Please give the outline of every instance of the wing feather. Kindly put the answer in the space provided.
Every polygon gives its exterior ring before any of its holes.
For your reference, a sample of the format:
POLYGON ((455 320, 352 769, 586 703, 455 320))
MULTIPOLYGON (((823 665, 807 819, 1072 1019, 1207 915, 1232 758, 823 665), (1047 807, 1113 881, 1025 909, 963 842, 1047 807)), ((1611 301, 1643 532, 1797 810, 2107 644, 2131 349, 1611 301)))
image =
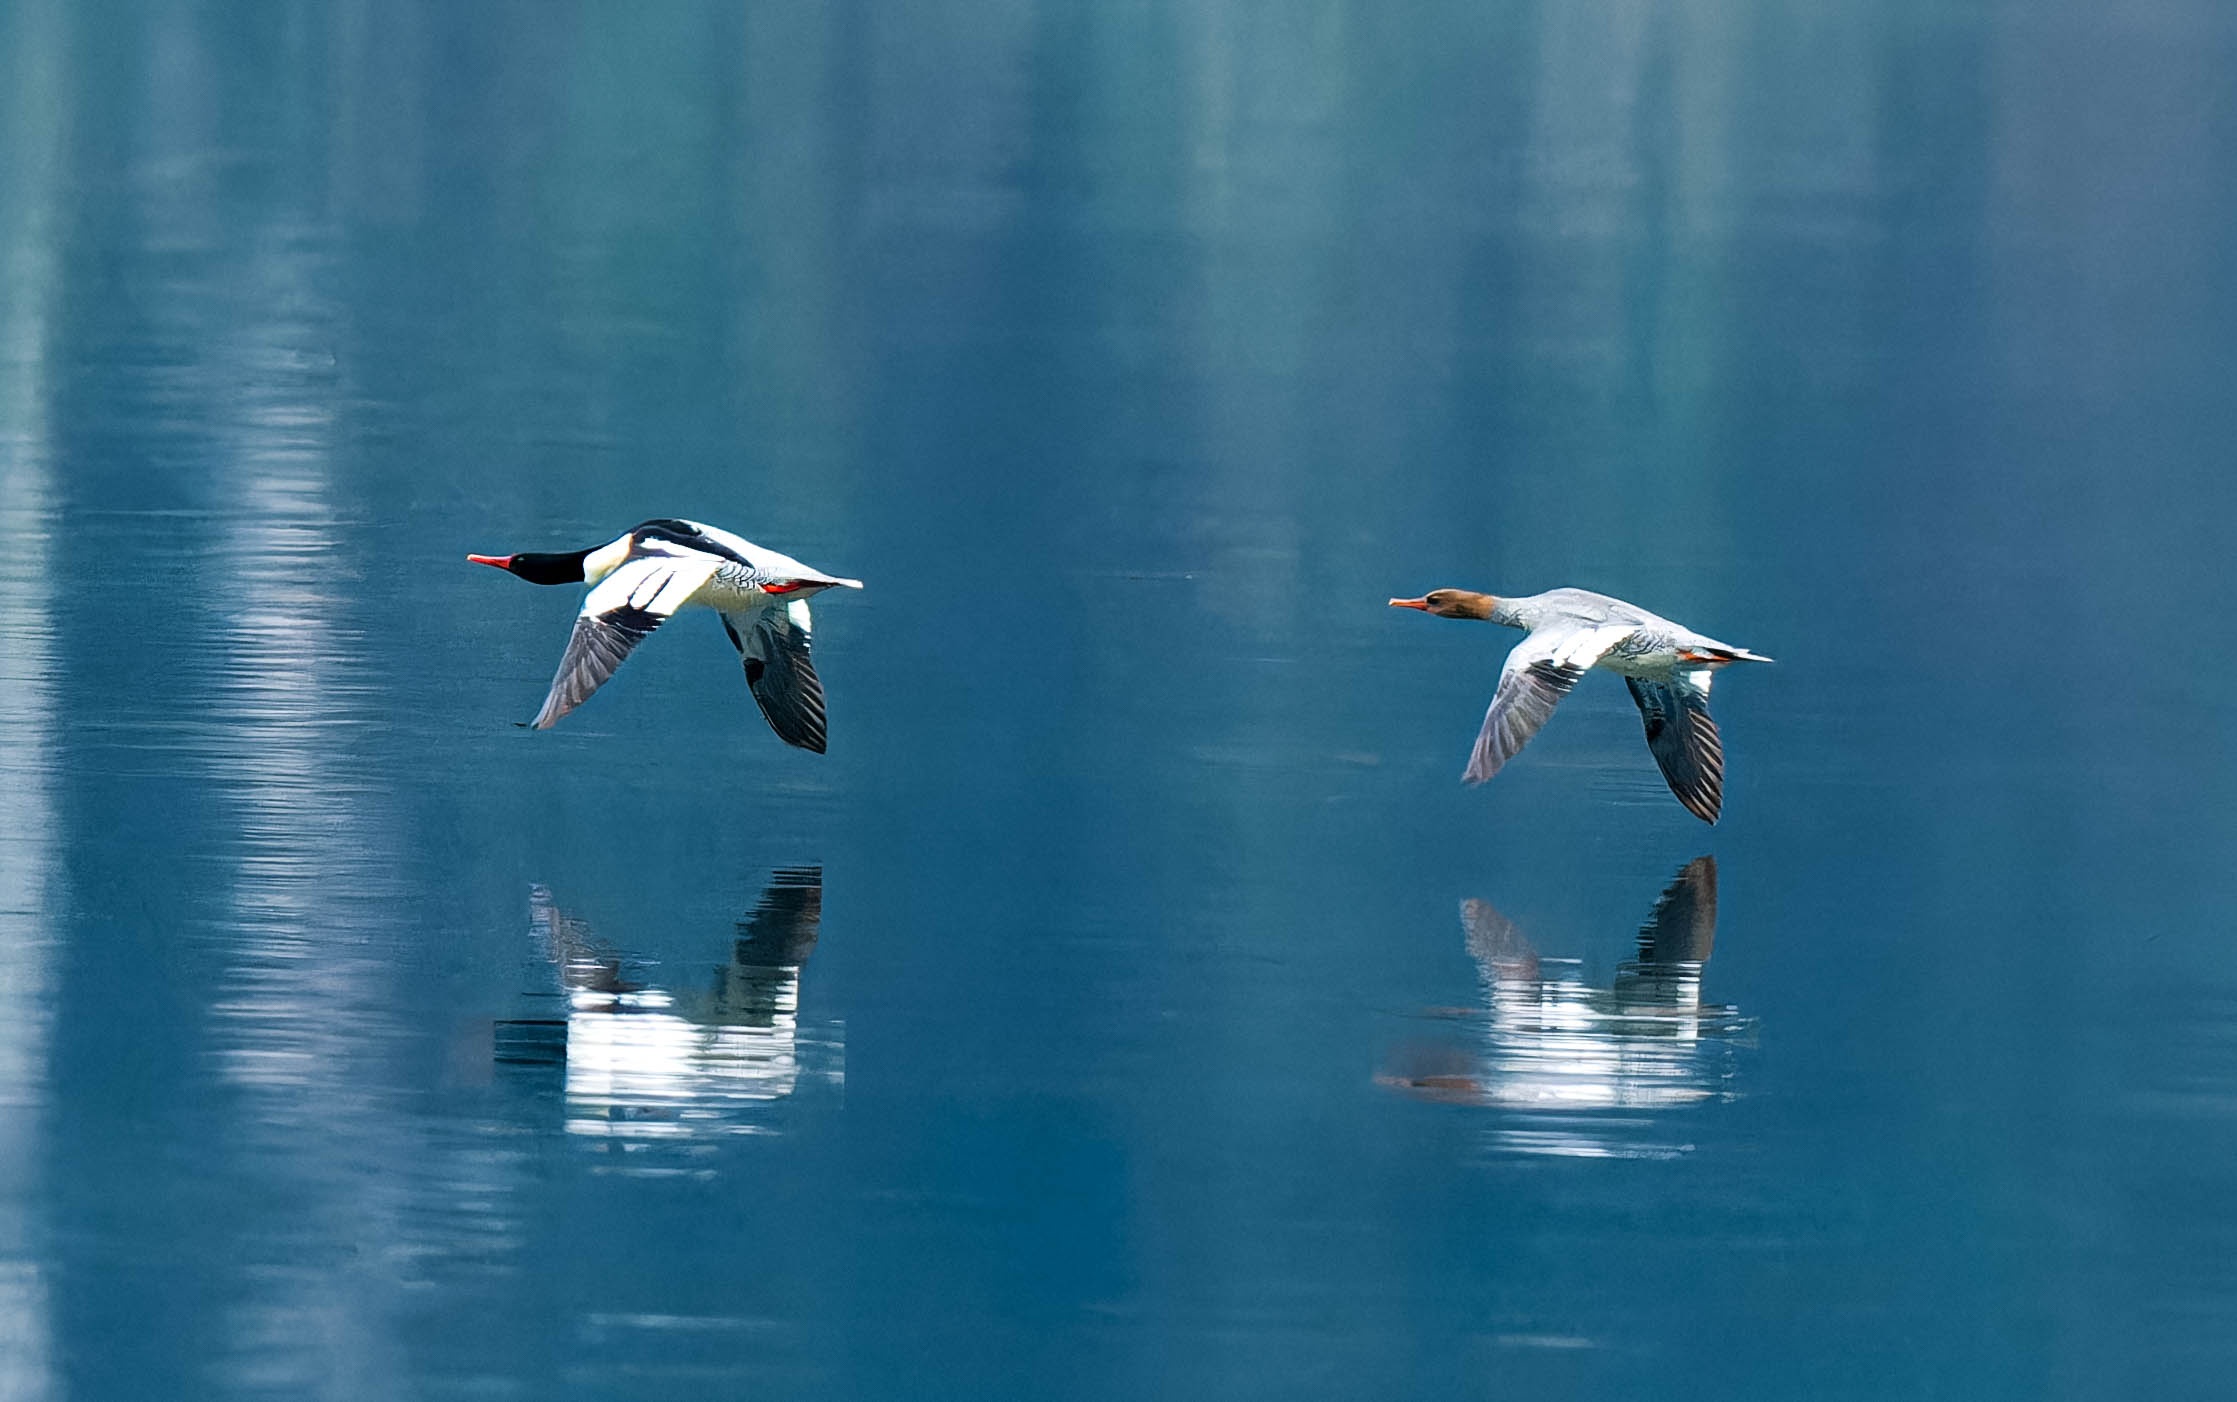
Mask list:
POLYGON ((1491 779, 1538 731, 1584 673, 1621 640, 1636 630, 1629 624, 1563 632, 1541 629, 1529 636, 1510 653, 1502 669, 1500 682, 1477 738, 1463 780, 1474 785, 1491 779))
POLYGON ((824 690, 811 661, 811 618, 805 600, 796 600, 782 607, 766 607, 746 618, 725 614, 725 625, 742 654, 749 688, 772 730, 787 744, 821 754, 826 751, 827 715, 824 690))
POLYGON ((1719 732, 1708 711, 1706 688, 1684 677, 1672 682, 1626 678, 1642 716, 1647 743, 1673 794, 1692 813, 1713 825, 1721 812, 1724 759, 1719 732))
POLYGON ((635 647, 689 599, 714 573, 720 562, 706 557, 649 554, 626 560, 588 593, 544 702, 531 727, 544 730, 577 707, 608 680, 635 647))

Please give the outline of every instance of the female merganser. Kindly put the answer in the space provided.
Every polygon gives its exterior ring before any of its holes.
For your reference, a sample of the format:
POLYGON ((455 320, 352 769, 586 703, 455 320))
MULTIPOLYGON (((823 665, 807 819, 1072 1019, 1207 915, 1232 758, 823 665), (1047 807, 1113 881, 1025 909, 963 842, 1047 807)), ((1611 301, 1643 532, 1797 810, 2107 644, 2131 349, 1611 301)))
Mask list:
POLYGON ((1508 598, 1444 588, 1417 599, 1390 599, 1390 605, 1456 618, 1490 621, 1525 630, 1529 636, 1509 654, 1463 779, 1471 784, 1486 781, 1531 738, 1588 668, 1601 667, 1623 676, 1643 716, 1647 743, 1673 793, 1688 810, 1713 825, 1721 810, 1723 759, 1720 736, 1705 704, 1715 670, 1736 661, 1767 662, 1774 660, 1713 639, 1619 599, 1579 589, 1562 588, 1527 597, 1508 598))
POLYGON ((606 545, 573 552, 467 556, 469 561, 498 567, 537 584, 592 583, 542 708, 530 725, 546 729, 602 686, 636 645, 687 603, 715 608, 743 659, 750 690, 773 730, 787 744, 821 753, 826 749, 826 709, 823 688, 810 660, 811 619, 806 599, 828 587, 862 588, 861 581, 828 575, 728 532, 686 520, 662 518, 644 522, 606 545))

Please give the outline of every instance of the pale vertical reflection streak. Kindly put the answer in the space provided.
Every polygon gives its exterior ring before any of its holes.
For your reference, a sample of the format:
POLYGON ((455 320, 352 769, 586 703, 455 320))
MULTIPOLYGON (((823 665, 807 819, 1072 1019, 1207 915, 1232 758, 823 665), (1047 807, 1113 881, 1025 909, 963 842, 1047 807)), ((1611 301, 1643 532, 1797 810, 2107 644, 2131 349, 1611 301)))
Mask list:
MULTIPOLYGON (((368 786, 342 769, 352 733, 366 722, 355 632, 340 608, 334 565, 340 555, 326 474, 333 412, 310 385, 308 330, 283 312, 238 350, 242 361, 223 377, 240 386, 226 429, 226 528, 215 567, 223 660, 217 675, 223 784, 238 803, 243 841, 233 899, 237 917, 253 935, 231 975, 232 991, 216 1012, 240 1025, 221 1056, 225 1078, 248 1087, 305 1089, 345 1026, 339 1012, 356 1000, 355 960, 333 957, 348 947, 330 927, 334 892, 348 898, 378 895, 353 883, 378 877, 360 829, 368 786)), ((284 299, 304 299, 305 253, 269 253, 259 264, 291 285, 270 290, 284 299)))
MULTIPOLYGON (((1212 606, 1239 623, 1262 630, 1267 649, 1294 661, 1301 639, 1277 623, 1294 617, 1289 603, 1312 589, 1295 496, 1278 489, 1263 465, 1305 457, 1311 410, 1308 372, 1339 244, 1343 169, 1331 133, 1339 127, 1349 76, 1339 9, 1323 5, 1260 10, 1216 4, 1190 13, 1189 51, 1197 55, 1189 136, 1195 159, 1186 194, 1189 231, 1200 236, 1198 278, 1203 292, 1188 329, 1194 363, 1209 367, 1213 385, 1198 409, 1204 479, 1193 504, 1222 530, 1212 606)), ((1247 746, 1266 731, 1259 717, 1238 716, 1233 732, 1247 746)))
POLYGON ((50 1300, 41 1254, 36 1171, 46 1119, 50 1014, 56 936, 49 921, 54 804, 51 754, 55 743, 53 600, 48 574, 54 530, 46 400, 51 311, 59 264, 57 208, 66 109, 57 79, 60 9, 35 6, 17 12, 6 38, 8 92, 0 142, 16 158, 6 192, 0 192, 0 485, 0 1398, 30 1402, 56 1395, 50 1300))
POLYGON ((349 555, 338 536, 333 475, 337 391, 332 342, 336 316, 319 291, 317 232, 275 219, 256 231, 256 248, 233 269, 246 285, 240 332, 208 363, 205 389, 216 409, 221 531, 208 571, 214 716, 209 745, 214 780, 237 814, 228 918, 216 941, 221 972, 212 1011, 213 1074, 238 1094, 234 1141, 246 1176, 279 1192, 292 1207, 258 1226, 243 1255, 243 1275, 217 1365, 230 1381, 277 1388, 309 1387, 322 1376, 379 1377, 394 1347, 381 1309, 401 1242, 407 1184, 398 1180, 379 1052, 397 1035, 376 999, 384 978, 377 946, 403 861, 385 789, 364 758, 378 711, 348 601, 349 555), (368 1244, 346 1263, 313 1260, 307 1247, 337 1239, 368 1244))
POLYGON ((1540 40, 1528 146, 1525 153, 1522 224, 1558 276, 1535 276, 1525 284, 1536 304, 1528 309, 1534 353, 1558 362, 1605 367, 1621 358, 1625 329, 1621 261, 1623 236, 1631 227, 1643 175, 1638 140, 1638 109, 1654 8, 1649 0, 1619 0, 1603 7, 1550 7, 1540 40), (1580 72, 1596 75, 1593 82, 1574 81, 1580 72))

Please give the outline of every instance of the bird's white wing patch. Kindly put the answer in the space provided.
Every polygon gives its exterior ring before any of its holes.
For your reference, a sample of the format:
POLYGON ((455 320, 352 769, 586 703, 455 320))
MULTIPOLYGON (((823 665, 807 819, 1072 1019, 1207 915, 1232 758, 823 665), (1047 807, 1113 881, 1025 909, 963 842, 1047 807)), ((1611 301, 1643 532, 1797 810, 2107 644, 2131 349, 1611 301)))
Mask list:
POLYGON ((751 542, 731 532, 699 522, 685 519, 682 523, 724 547, 736 551, 750 559, 755 552, 765 553, 751 542))
POLYGON ((682 555, 653 554, 625 560, 588 593, 566 649, 533 728, 545 729, 578 706, 607 681, 634 648, 695 594, 714 574, 720 562, 695 552, 682 555))
POLYGON ((1580 677, 1613 647, 1636 630, 1633 624, 1614 624, 1568 632, 1539 629, 1511 651, 1463 777, 1467 783, 1482 783, 1490 778, 1529 741, 1580 677))
POLYGON ((822 573, 789 556, 747 540, 726 530, 687 520, 682 523, 698 531, 711 542, 734 553, 768 580, 817 579, 826 577, 822 573))
POLYGON ((1527 662, 1542 660, 1562 668, 1589 669, 1618 642, 1636 631, 1636 624, 1606 624, 1573 632, 1555 635, 1545 651, 1531 647, 1534 638, 1515 650, 1515 655, 1527 662))
POLYGON ((586 617, 602 616, 627 610, 666 619, 685 603, 716 573, 720 560, 693 551, 677 555, 650 554, 627 560, 587 594, 581 612, 586 617))

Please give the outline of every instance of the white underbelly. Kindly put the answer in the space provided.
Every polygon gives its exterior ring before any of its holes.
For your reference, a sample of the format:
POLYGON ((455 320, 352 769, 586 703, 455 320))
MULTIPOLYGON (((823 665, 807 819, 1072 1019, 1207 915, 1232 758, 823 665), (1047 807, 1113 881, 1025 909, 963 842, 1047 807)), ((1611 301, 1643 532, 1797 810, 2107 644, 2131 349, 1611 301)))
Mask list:
POLYGON ((1601 659, 1597 666, 1620 675, 1647 680, 1669 680, 1673 675, 1679 661, 1674 653, 1665 651, 1639 653, 1610 652, 1601 659))

